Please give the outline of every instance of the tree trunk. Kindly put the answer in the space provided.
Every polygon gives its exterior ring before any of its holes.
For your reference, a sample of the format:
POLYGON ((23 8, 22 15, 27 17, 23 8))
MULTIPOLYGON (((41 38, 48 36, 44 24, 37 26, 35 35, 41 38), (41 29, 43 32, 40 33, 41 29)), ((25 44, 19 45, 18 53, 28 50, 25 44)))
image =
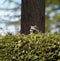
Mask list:
POLYGON ((44 33, 45 31, 45 0, 22 0, 22 4, 21 13, 21 33, 28 34, 29 34, 30 30, 29 32, 30 29, 30 26, 34 26, 34 25, 38 26, 39 30, 44 33))

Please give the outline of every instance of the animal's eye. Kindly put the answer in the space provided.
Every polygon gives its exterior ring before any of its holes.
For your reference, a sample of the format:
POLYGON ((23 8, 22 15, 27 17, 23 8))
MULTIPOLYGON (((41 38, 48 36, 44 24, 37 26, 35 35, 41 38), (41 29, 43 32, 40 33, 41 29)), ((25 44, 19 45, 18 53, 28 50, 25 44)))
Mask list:
POLYGON ((33 30, 33 33, 37 32, 35 31, 37 30, 33 30))

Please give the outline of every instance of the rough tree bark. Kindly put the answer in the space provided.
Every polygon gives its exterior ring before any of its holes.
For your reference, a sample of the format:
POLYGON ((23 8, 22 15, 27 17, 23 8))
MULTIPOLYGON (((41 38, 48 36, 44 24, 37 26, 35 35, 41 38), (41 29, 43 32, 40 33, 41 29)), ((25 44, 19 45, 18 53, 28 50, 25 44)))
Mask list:
POLYGON ((29 34, 30 30, 29 32, 30 29, 30 25, 31 26, 37 25, 40 31, 44 33, 45 31, 45 0, 22 0, 22 4, 21 13, 21 33, 28 34, 29 34))

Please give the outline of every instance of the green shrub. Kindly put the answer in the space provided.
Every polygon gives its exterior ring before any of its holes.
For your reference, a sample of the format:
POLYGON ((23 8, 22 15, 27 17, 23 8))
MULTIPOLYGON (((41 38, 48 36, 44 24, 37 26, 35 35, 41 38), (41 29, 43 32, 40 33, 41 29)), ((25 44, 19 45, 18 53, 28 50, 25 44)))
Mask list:
POLYGON ((46 34, 40 33, 39 34, 35 34, 23 35, 25 34, 21 35, 15 34, 17 35, 8 34, 5 36, 0 36, 0 61, 60 61, 60 34, 55 34, 57 33, 53 34, 48 34, 50 33, 46 34))

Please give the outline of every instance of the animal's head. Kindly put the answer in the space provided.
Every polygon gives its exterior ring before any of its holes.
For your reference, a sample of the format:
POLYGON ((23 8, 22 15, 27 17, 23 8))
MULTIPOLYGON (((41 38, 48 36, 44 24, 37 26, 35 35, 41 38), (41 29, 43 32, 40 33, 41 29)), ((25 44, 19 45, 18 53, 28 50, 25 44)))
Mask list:
POLYGON ((30 29, 30 33, 38 33, 39 31, 38 27, 35 25, 33 26, 31 26, 30 29))

